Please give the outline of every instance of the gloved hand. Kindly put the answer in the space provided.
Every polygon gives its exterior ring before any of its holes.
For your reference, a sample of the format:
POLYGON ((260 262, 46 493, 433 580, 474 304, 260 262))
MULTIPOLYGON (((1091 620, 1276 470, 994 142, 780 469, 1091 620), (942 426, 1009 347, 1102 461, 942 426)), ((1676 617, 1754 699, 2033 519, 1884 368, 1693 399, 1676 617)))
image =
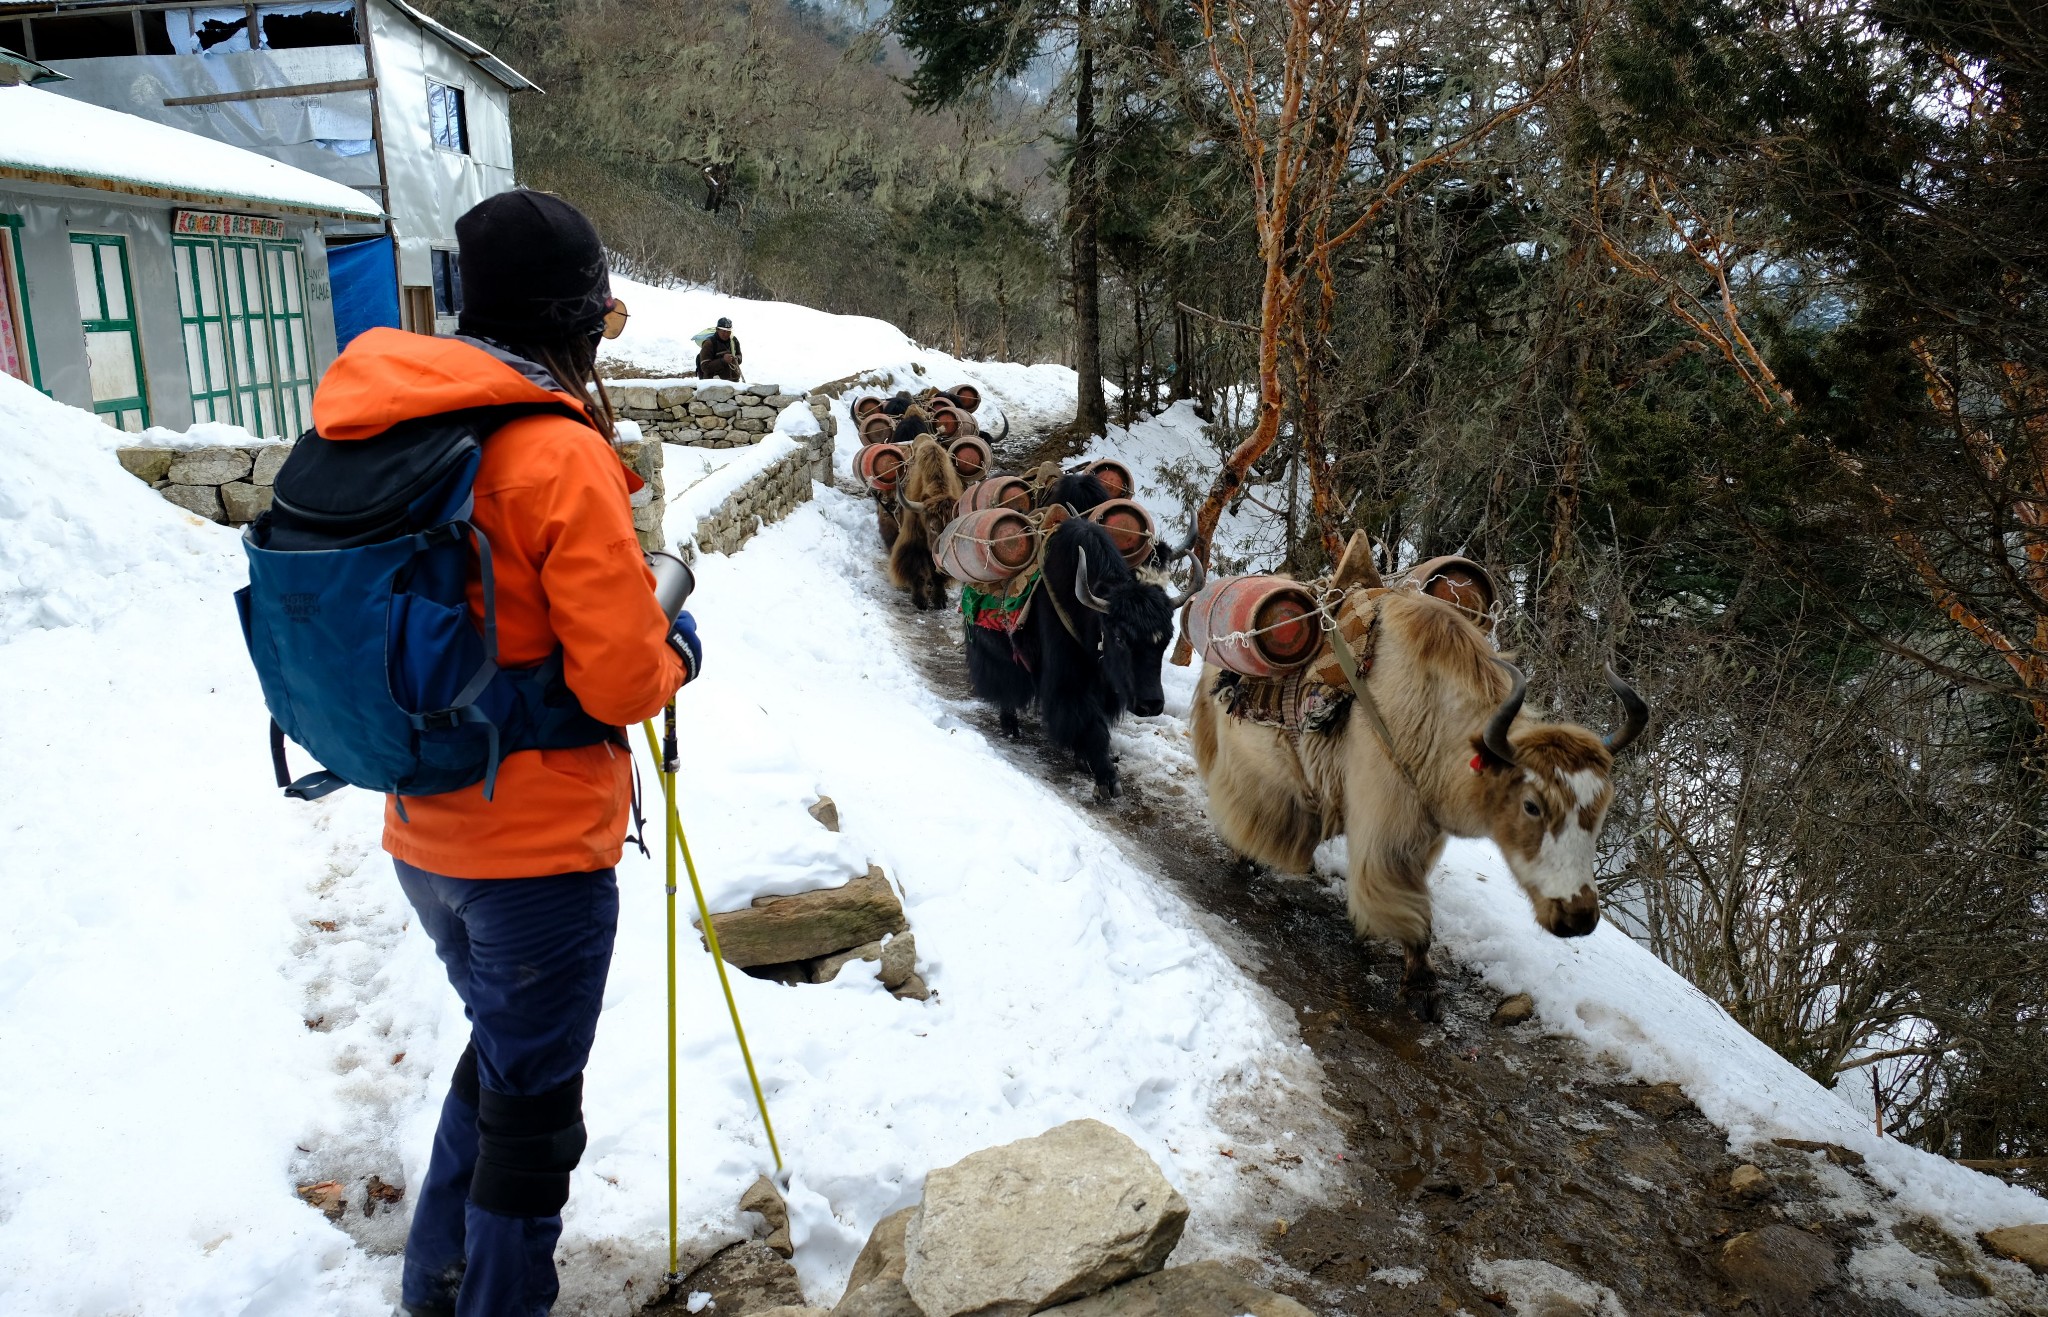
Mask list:
POLYGON ((703 660, 702 645, 698 635, 693 615, 685 608, 677 615, 667 636, 667 641, 682 659, 686 670, 686 684, 697 679, 703 660))

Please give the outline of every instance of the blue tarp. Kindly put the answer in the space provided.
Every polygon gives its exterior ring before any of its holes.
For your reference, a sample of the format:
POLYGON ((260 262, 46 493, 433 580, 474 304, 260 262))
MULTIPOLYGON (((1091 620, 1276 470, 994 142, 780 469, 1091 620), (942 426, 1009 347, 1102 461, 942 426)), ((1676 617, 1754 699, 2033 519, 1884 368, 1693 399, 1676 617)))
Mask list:
POLYGON ((344 348, 355 336, 372 327, 400 327, 398 290, 392 240, 389 236, 328 248, 328 263, 334 310, 337 350, 344 348))

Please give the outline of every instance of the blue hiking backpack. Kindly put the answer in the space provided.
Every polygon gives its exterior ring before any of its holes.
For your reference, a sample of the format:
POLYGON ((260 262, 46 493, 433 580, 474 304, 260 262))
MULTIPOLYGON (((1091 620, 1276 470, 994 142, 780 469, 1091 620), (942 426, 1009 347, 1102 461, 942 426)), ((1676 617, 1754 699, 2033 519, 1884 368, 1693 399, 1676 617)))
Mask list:
POLYGON ((563 679, 561 650, 531 669, 499 667, 491 545, 472 521, 473 485, 487 436, 515 417, 543 412, 584 418, 568 405, 535 403, 473 409, 404 421, 374 439, 337 442, 307 431, 276 474, 273 506, 244 532, 251 584, 235 594, 244 634, 272 720, 271 747, 278 784, 288 796, 313 801, 346 784, 395 795, 402 818, 404 797, 440 794, 481 783, 490 800, 502 758, 519 750, 585 746, 624 736, 585 713, 563 679), (325 768, 294 781, 285 763, 286 736, 311 752, 325 768), (481 580, 483 629, 471 621, 466 591, 473 565, 481 580))

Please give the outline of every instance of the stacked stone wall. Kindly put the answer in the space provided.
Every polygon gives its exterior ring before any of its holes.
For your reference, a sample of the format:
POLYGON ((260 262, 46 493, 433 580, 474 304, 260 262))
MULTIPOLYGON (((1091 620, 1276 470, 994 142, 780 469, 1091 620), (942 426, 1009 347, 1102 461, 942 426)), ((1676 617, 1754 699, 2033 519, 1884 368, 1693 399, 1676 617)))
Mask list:
POLYGON ((834 445, 831 435, 821 433, 799 440, 799 447, 752 477, 698 522, 693 545, 684 545, 685 557, 694 557, 694 550, 724 554, 733 554, 765 526, 777 522, 811 499, 813 482, 831 483, 834 445))
POLYGON ((751 446, 774 430, 776 418, 790 404, 805 401, 827 436, 837 431, 828 396, 822 393, 802 394, 785 392, 775 383, 738 383, 684 379, 680 380, 626 380, 607 382, 606 389, 618 417, 636 422, 647 436, 667 442, 699 447, 724 448, 751 446))
POLYGON ((159 490, 167 501, 221 524, 245 525, 270 507, 275 476, 292 447, 291 442, 264 442, 245 445, 181 448, 134 446, 116 450, 122 467, 159 490))

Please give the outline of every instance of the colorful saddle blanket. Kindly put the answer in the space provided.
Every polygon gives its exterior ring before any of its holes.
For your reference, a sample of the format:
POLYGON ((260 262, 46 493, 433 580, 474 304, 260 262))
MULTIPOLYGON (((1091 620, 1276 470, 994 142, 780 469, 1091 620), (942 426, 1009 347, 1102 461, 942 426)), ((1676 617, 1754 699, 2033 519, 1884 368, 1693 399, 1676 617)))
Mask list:
POLYGON ((1230 716, 1281 729, 1297 736, 1305 732, 1325 733, 1334 730, 1348 713, 1355 696, 1348 691, 1319 682, 1309 669, 1300 669, 1282 676, 1260 679, 1229 672, 1222 673, 1214 696, 1230 716))

